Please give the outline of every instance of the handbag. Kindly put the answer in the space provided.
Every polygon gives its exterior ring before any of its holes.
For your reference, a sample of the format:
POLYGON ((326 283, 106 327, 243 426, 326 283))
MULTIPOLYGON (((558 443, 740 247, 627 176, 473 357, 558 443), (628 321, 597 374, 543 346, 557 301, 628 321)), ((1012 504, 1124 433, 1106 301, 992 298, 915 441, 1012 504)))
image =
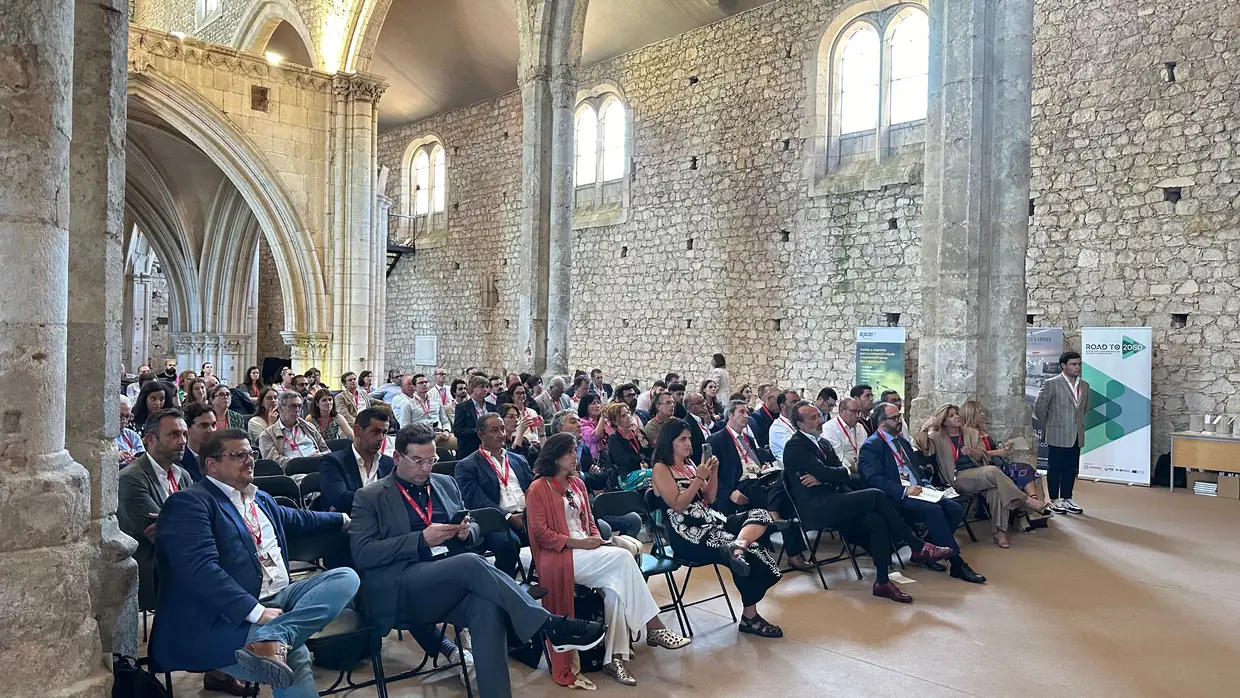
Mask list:
POLYGON ((112 698, 169 698, 169 693, 157 676, 140 668, 138 661, 132 657, 114 653, 113 658, 114 681, 111 694, 112 698))
POLYGON ((628 536, 620 534, 613 534, 611 538, 612 544, 627 551, 634 556, 635 560, 640 558, 642 547, 640 541, 628 536))
POLYGON ((642 468, 631 472, 620 481, 620 489, 627 491, 642 490, 650 487, 652 478, 652 470, 647 468, 642 468))

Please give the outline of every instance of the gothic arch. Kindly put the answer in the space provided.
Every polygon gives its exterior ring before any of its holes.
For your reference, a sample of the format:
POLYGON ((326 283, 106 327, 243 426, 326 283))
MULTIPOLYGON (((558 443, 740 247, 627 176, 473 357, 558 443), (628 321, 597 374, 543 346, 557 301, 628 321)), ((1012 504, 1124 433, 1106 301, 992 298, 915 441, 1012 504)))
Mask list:
POLYGON ((206 222, 199 278, 202 296, 203 330, 207 332, 234 334, 248 334, 246 311, 249 305, 251 285, 257 281, 253 278, 253 262, 257 251, 260 226, 240 192, 227 181, 223 181, 213 200, 206 222))
POLYGON ((285 0, 256 0, 235 33, 232 44, 237 49, 255 54, 261 54, 266 47, 276 29, 281 22, 286 22, 297 32, 310 55, 313 65, 307 67, 318 69, 323 67, 317 48, 311 38, 311 34, 299 12, 285 0))
POLYGON ((324 305, 326 294, 322 271, 315 245, 301 219, 281 178, 251 140, 220 111, 178 79, 160 73, 151 65, 142 72, 130 72, 127 92, 191 141, 219 167, 241 194, 256 218, 275 257, 286 312, 285 327, 290 332, 330 333, 324 305))

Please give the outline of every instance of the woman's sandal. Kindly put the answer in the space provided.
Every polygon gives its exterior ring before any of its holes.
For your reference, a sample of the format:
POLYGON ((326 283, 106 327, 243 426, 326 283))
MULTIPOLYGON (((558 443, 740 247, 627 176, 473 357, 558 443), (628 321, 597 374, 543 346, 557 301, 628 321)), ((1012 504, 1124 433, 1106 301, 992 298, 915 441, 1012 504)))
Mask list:
POLYGON ((752 618, 747 618, 742 616, 739 626, 740 632, 758 635, 762 637, 773 638, 779 638, 783 637, 782 629, 777 626, 771 624, 759 615, 755 614, 752 618))
POLYGON ((566 687, 571 689, 580 690, 593 691, 597 689, 597 686, 587 678, 579 675, 574 683, 566 687))
POLYGON ((992 538, 995 544, 999 547, 1003 549, 1008 549, 1012 547, 1010 543, 1005 536, 1003 540, 1001 541, 998 534, 994 534, 992 538))
POLYGON ((741 577, 749 576, 750 568, 748 561, 744 557, 745 548, 735 543, 730 543, 724 549, 723 553, 726 559, 726 563, 734 575, 741 577))

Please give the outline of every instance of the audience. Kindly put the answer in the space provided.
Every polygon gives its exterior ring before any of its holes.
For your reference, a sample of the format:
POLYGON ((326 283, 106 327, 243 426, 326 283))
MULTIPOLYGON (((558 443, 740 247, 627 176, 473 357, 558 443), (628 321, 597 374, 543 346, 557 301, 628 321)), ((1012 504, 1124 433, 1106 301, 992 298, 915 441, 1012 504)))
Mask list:
POLYGON ((374 398, 370 395, 374 389, 373 382, 373 373, 369 370, 363 370, 358 377, 358 385, 360 390, 373 400, 374 398))
MULTIPOLYGON (((823 436, 831 445, 839 461, 853 473, 857 473, 857 464, 861 446, 868 437, 864 428, 860 423, 861 414, 857 398, 847 397, 840 402, 838 415, 827 420, 823 428, 823 436)), ((816 404, 822 414, 823 408, 816 404)))
POLYGON ((258 448, 259 438, 267 429, 275 424, 279 420, 278 407, 278 399, 281 394, 275 386, 263 389, 256 402, 256 414, 247 422, 247 433, 253 447, 258 448))
POLYGON ((656 380, 649 391, 643 392, 637 397, 636 411, 643 416, 644 421, 649 422, 657 405, 658 398, 666 389, 666 383, 660 380, 656 380))
MULTIPOLYGON (((690 644, 690 640, 672 633, 659 618, 659 604, 655 602, 633 555, 623 548, 604 544, 593 517, 585 484, 577 476, 576 441, 570 434, 558 434, 548 439, 536 464, 538 477, 527 491, 529 533, 533 558, 538 570, 540 585, 549 591, 542 604, 548 611, 571 615, 574 609, 574 583, 600 590, 603 596, 606 639, 604 673, 624 685, 637 685, 627 665, 631 657, 630 633, 645 626, 648 646, 679 649, 690 644)), ((590 689, 594 684, 575 671, 572 654, 551 654, 551 669, 554 680, 561 685, 590 689)), ((627 411, 627 406, 614 403, 608 407, 627 411)))
POLYGON ((137 398, 142 388, 146 383, 157 379, 156 375, 149 368, 144 366, 139 372, 137 379, 126 387, 125 396, 129 397, 131 401, 137 398))
POLYGON ((385 412, 374 408, 367 408, 359 412, 354 423, 355 438, 350 448, 334 452, 320 459, 320 496, 317 501, 320 509, 350 514, 355 491, 389 476, 394 466, 394 460, 385 453, 389 419, 385 412))
MULTIPOLYGON (((443 407, 440 421, 441 429, 446 428, 454 424, 456 406, 464 402, 468 399, 467 381, 459 378, 453 380, 450 386, 451 400, 443 407)), ((455 442, 455 437, 451 437, 455 442)))
POLYGON ((246 371, 246 377, 241 387, 251 398, 257 398, 262 391, 263 385, 261 371, 258 366, 250 366, 246 371))
POLYGON ((377 400, 392 404, 396 395, 402 391, 402 385, 403 373, 397 369, 392 369, 387 372, 387 378, 385 383, 372 391, 370 397, 377 400))
POLYGON ((555 376, 548 381, 546 390, 535 399, 535 403, 543 418, 549 421, 556 413, 573 408, 573 400, 565 392, 565 381, 563 377, 555 376))
POLYGON ((399 423, 403 426, 416 423, 427 424, 433 428, 438 425, 438 417, 436 412, 432 409, 431 398, 429 394, 429 380, 424 374, 418 373, 411 376, 406 376, 403 380, 401 397, 406 398, 400 402, 399 408, 393 403, 393 409, 397 411, 399 423))
POLYGON ((962 403, 960 411, 964 426, 977 431, 980 439, 979 446, 984 453, 986 462, 999 467, 1026 495, 1039 500, 1038 477, 1036 468, 1029 464, 1012 462, 1008 458, 1012 451, 1013 442, 1009 440, 1001 443, 992 440, 987 430, 988 424, 988 416, 979 401, 970 399, 962 403))
POLYGON ((704 397, 700 394, 687 394, 684 399, 684 406, 687 413, 683 420, 689 428, 692 449, 691 456, 694 462, 701 462, 703 445, 712 425, 711 417, 706 406, 704 397))
POLYGON ((149 416, 162 409, 176 407, 175 390, 167 383, 161 380, 151 381, 144 385, 132 410, 134 422, 138 429, 139 433, 144 433, 149 416))
POLYGON ((482 418, 487 414, 493 412, 493 407, 484 400, 489 393, 489 380, 484 376, 474 376, 469 379, 468 388, 468 400, 461 402, 455 410, 452 431, 458 441, 457 456, 459 460, 471 455, 478 449, 481 443, 478 435, 482 418))
POLYGON ((603 625, 549 614, 508 577, 470 550, 478 543, 478 527, 467 518, 457 524, 448 523, 465 508, 453 478, 431 472, 436 461, 434 431, 423 424, 401 428, 396 441, 394 473, 356 493, 350 533, 353 560, 362 577, 362 598, 379 637, 399 623, 431 624, 445 622, 468 629, 477 666, 478 693, 483 698, 505 698, 511 695, 507 662, 508 636, 511 632, 520 643, 541 634, 556 652, 583 650, 596 646, 605 638, 603 625))
POLYGON ((873 434, 876 426, 870 423, 870 417, 873 406, 873 393, 871 385, 861 384, 851 388, 849 396, 859 401, 858 409, 860 410, 860 421, 868 436, 873 434))
POLYGON ((180 405, 185 403, 187 399, 187 391, 190 386, 190 382, 197 378, 197 374, 192 370, 184 370, 178 376, 175 382, 177 389, 177 404, 180 405))
POLYGON ((589 380, 585 375, 578 375, 573 378, 572 387, 571 401, 573 405, 579 404, 583 397, 587 394, 592 392, 592 385, 589 380))
POLYGON ((317 429, 326 442, 341 438, 354 439, 354 432, 348 420, 336 410, 337 402, 332 394, 327 389, 319 389, 314 396, 309 416, 311 422, 317 429))
POLYGON ((167 359, 165 362, 165 368, 163 373, 159 375, 159 379, 174 383, 177 377, 177 361, 174 359, 167 359))
POLYGON ((955 554, 951 548, 937 546, 918 538, 879 489, 852 490, 849 485, 850 473, 836 457, 833 449, 821 441, 821 414, 813 403, 799 400, 791 411, 793 425, 797 430, 788 440, 784 459, 785 481, 796 504, 805 530, 838 529, 854 541, 862 541, 871 554, 876 570, 876 578, 871 594, 900 603, 912 603, 913 599, 889 578, 890 557, 901 541, 913 549, 912 560, 917 563, 937 562, 955 554))
POLYGON ((648 443, 652 445, 657 442, 659 433, 664 426, 675 418, 674 414, 676 406, 675 400, 671 393, 661 391, 654 397, 654 413, 651 419, 646 422, 643 430, 648 443))
POLYGON ((770 448, 769 435, 769 430, 780 415, 778 399, 780 392, 777 386, 769 384, 761 384, 758 388, 759 405, 752 415, 750 421, 750 428, 759 447, 764 448, 770 448))
POLYGON ((518 383, 509 387, 507 403, 513 404, 517 408, 519 416, 523 416, 527 424, 527 433, 532 443, 539 443, 544 435, 545 420, 539 411, 531 406, 534 399, 530 397, 530 388, 524 383, 518 383))
POLYGON ((576 411, 581 423, 581 438, 589 449, 594 460, 598 460, 601 452, 605 450, 607 445, 607 434, 600 424, 602 409, 601 399, 592 391, 583 396, 577 404, 576 411))
POLYGON ((184 395, 181 400, 181 404, 183 408, 192 403, 207 406, 207 385, 204 379, 195 377, 190 379, 187 385, 183 386, 184 395))
POLYGON ((489 534, 484 540, 485 548, 495 554, 495 566, 515 578, 519 562, 518 553, 520 549, 528 544, 525 516, 526 502, 525 493, 534 478, 525 459, 504 449, 506 435, 503 421, 498 414, 488 413, 478 418, 477 429, 480 447, 457 462, 454 476, 459 486, 466 507, 470 510, 491 507, 504 513, 510 529, 489 534))
POLYGON ((502 378, 496 375, 488 376, 489 391, 485 399, 486 402, 494 408, 501 404, 499 400, 504 394, 507 386, 502 378))
POLYGON ((775 400, 780 413, 769 428, 769 448, 775 458, 782 461, 784 449, 787 441, 796 431, 792 417, 795 409, 800 400, 799 392, 789 389, 780 392, 775 400))
POLYGON ((668 384, 667 392, 671 393, 675 406, 673 414, 678 419, 683 419, 688 415, 683 403, 686 392, 685 384, 677 382, 668 384))
POLYGON ((983 496, 991 516, 994 543, 1001 548, 1011 548, 1006 534, 1012 513, 1025 509, 1029 511, 1044 513, 1050 509, 1050 505, 1024 493, 998 467, 988 464, 985 453, 981 448, 979 434, 975 429, 964 427, 957 406, 944 403, 923 425, 921 430, 914 437, 917 448, 926 456, 934 456, 939 475, 947 486, 955 488, 958 492, 983 496))
MULTIPOLYGON (((892 389, 888 389, 881 392, 879 402, 893 405, 903 413, 904 408, 902 399, 898 392, 892 389)), ((903 433, 906 435, 910 433, 908 422, 901 417, 903 433)))
POLYGON ((207 478, 167 499, 157 521, 156 542, 162 589, 150 641, 150 659, 164 671, 202 671, 216 669, 242 680, 269 684, 284 698, 310 698, 318 695, 306 640, 332 621, 354 597, 359 585, 358 575, 350 568, 332 569, 291 583, 288 554, 290 538, 341 530, 349 524, 345 515, 282 507, 253 484, 253 457, 245 432, 228 429, 213 434, 203 443, 201 454, 207 478))
POLYGON ((819 410, 824 424, 830 423, 833 411, 838 403, 838 396, 835 390, 829 387, 826 387, 819 391, 815 401, 815 405, 819 410))
POLYGON ((258 440, 258 447, 262 458, 275 461, 283 468, 291 458, 324 455, 329 453, 326 443, 316 428, 300 416, 302 411, 302 396, 295 389, 280 393, 278 400, 278 420, 262 432, 258 440))
MULTIPOLYGON (((874 407, 871 420, 878 430, 862 444, 859 462, 860 474, 868 486, 882 491, 901 515, 907 520, 924 523, 927 527, 929 540, 937 546, 950 548, 954 553, 950 558, 950 576, 972 583, 985 583, 985 577, 973 571, 963 559, 954 533, 966 514, 963 506, 948 497, 941 497, 936 503, 919 498, 930 484, 926 478, 920 476, 912 448, 903 437, 900 410, 894 405, 884 402, 874 407)), ((922 565, 938 571, 945 571, 939 562, 921 561, 922 565)))
POLYGON ((326 390, 327 386, 321 382, 321 371, 313 367, 304 372, 304 376, 307 380, 307 384, 306 393, 303 393, 303 398, 320 390, 326 390))
POLYGON ((311 398, 310 381, 305 375, 294 375, 293 380, 293 389, 302 399, 302 404, 300 414, 301 418, 308 418, 313 402, 311 398))
POLYGON ((115 440, 118 451, 118 465, 123 468, 145 452, 141 436, 131 428, 133 424, 133 417, 130 398, 121 394, 119 402, 119 410, 120 430, 115 440))
POLYGON ((179 463, 190 475, 194 482, 201 480, 203 476, 198 455, 201 445, 208 435, 216 431, 218 427, 215 414, 212 410, 197 402, 193 402, 184 408, 184 419, 187 425, 188 431, 187 439, 183 455, 179 463))
POLYGON ((434 416, 434 421, 438 423, 441 428, 451 423, 443 418, 444 408, 453 402, 453 392, 449 387, 447 370, 437 367, 434 372, 434 383, 429 386, 430 406, 431 412, 434 416))
POLYGON ((709 415, 711 424, 720 421, 724 412, 724 407, 718 397, 719 391, 718 386, 714 380, 707 379, 700 384, 699 391, 704 400, 704 404, 709 415))
POLYGON ((334 397, 335 412, 342 417, 347 425, 352 426, 358 413, 370 407, 371 399, 365 390, 360 388, 358 376, 352 371, 342 374, 341 379, 343 390, 334 397))
POLYGON ((650 478, 649 461, 652 449, 643 432, 634 423, 628 405, 613 401, 603 412, 603 419, 613 428, 607 438, 607 452, 619 478, 622 489, 631 490, 648 487, 650 478))
POLYGON ((662 429, 654 450, 653 487, 666 506, 667 531, 674 554, 679 559, 703 564, 722 563, 731 569, 734 583, 740 594, 744 608, 739 626, 741 632, 772 638, 782 637, 782 630, 758 615, 757 604, 782 576, 771 554, 757 543, 773 520, 764 509, 741 511, 729 517, 710 507, 717 497, 718 480, 714 476, 718 461, 713 457, 698 468, 691 458, 692 446, 688 423, 678 419, 662 429))
POLYGON ((590 372, 589 387, 589 391, 599 397, 600 401, 604 403, 611 401, 614 392, 612 386, 604 381, 602 369, 594 368, 590 372))
POLYGON ((245 429, 250 417, 230 409, 233 395, 232 390, 224 385, 218 385, 208 393, 210 409, 215 413, 217 428, 245 429))
POLYGON ((505 449, 522 457, 528 463, 536 459, 540 448, 540 442, 534 440, 527 415, 521 414, 518 407, 509 401, 499 407, 499 414, 503 421, 506 435, 505 449))

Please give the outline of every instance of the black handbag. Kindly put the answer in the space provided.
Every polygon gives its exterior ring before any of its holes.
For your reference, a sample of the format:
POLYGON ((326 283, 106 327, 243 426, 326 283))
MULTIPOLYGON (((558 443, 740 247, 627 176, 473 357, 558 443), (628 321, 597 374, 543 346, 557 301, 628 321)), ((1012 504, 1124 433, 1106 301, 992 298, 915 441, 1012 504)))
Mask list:
MULTIPOLYGON (((574 591, 574 614, 577 619, 602 623, 604 619, 604 604, 601 594, 596 590, 576 585, 574 591)), ((591 673, 601 671, 603 666, 608 660, 606 656, 606 641, 604 640, 591 649, 578 652, 582 673, 591 673)))
POLYGON ((137 660, 129 656, 118 654, 113 654, 113 662, 114 682, 112 690, 112 698, 169 698, 169 693, 157 676, 142 669, 137 660))

